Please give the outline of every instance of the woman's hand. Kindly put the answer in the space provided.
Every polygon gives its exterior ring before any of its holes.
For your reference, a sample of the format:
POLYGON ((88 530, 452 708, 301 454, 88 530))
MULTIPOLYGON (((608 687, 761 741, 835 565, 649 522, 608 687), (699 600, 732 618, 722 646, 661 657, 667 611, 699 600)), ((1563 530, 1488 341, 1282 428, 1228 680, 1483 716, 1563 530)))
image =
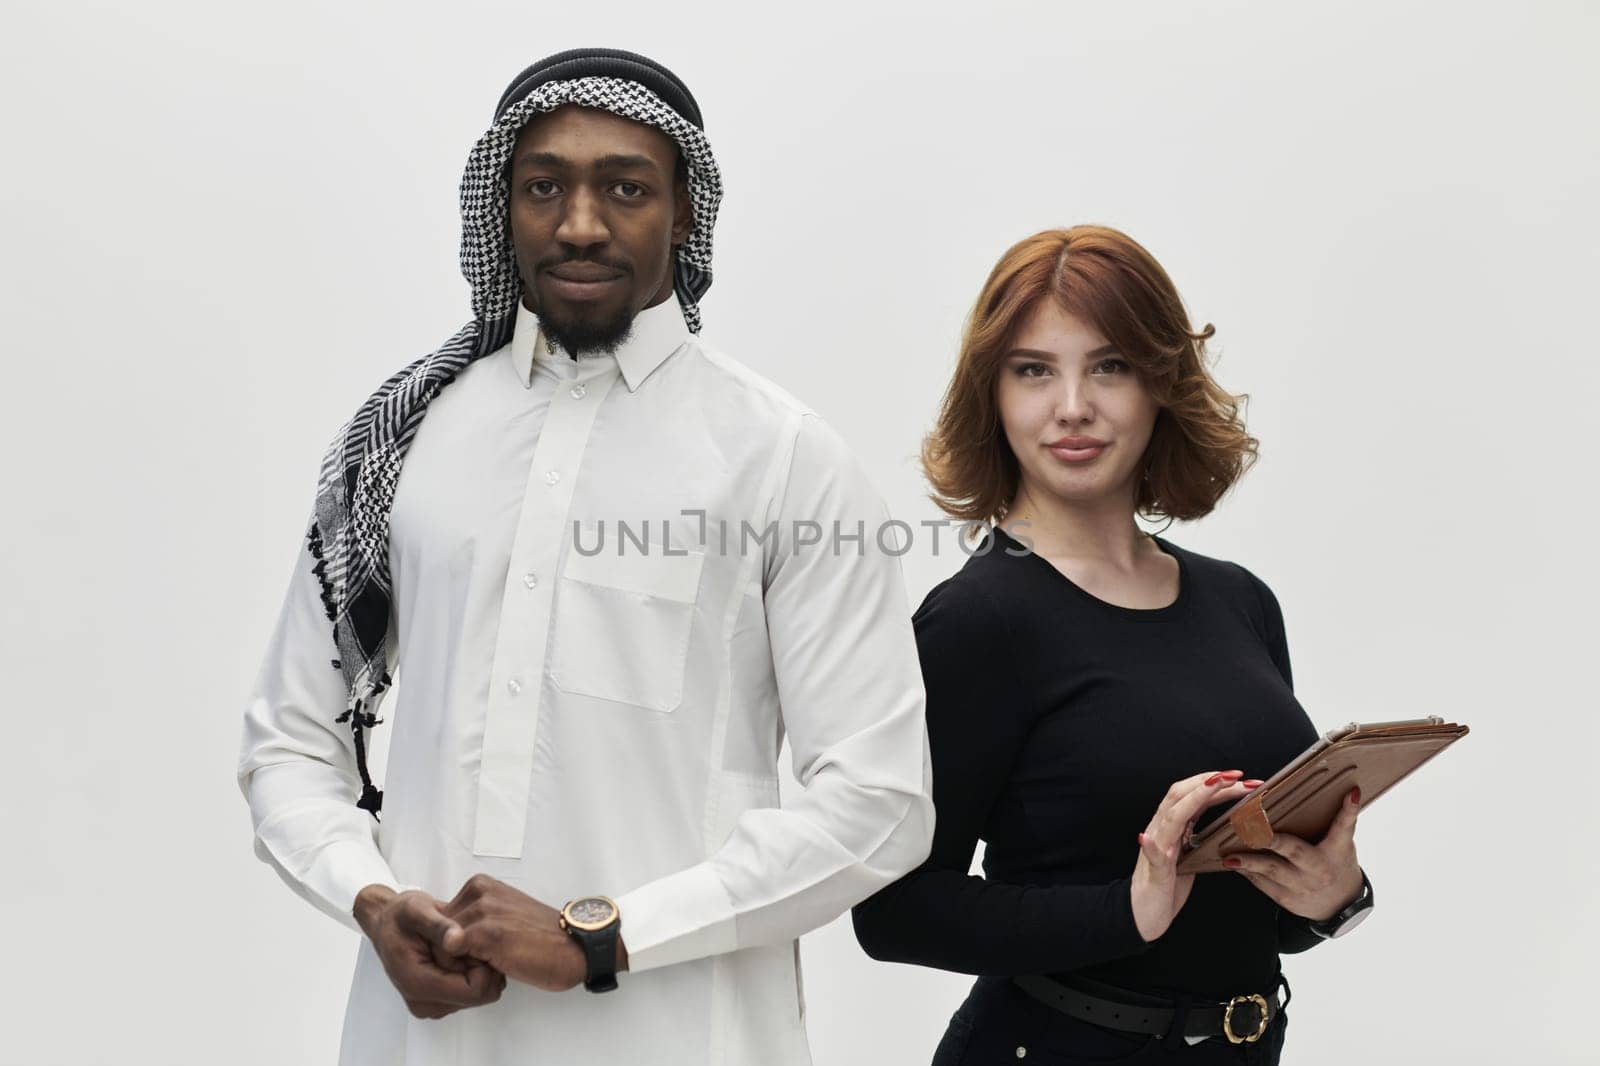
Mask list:
POLYGON ((1260 780, 1242 781, 1243 771, 1232 770, 1201 774, 1173 783, 1144 832, 1139 835, 1140 852, 1132 879, 1131 895, 1134 918, 1140 935, 1148 943, 1163 935, 1186 901, 1193 885, 1194 874, 1177 874, 1176 864, 1199 816, 1209 807, 1239 798, 1261 784, 1260 780))
POLYGON ((1364 883, 1353 840, 1360 800, 1359 789, 1351 789, 1321 843, 1313 845, 1298 837, 1277 833, 1267 846, 1267 850, 1228 856, 1222 864, 1244 875, 1253 885, 1289 912, 1316 921, 1330 920, 1360 894, 1364 883))

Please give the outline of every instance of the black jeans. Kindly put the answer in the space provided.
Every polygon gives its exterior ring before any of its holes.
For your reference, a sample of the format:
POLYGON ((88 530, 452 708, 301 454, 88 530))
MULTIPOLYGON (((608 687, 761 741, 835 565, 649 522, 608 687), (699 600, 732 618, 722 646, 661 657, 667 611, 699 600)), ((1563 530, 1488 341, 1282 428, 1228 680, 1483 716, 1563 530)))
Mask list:
POLYGON ((1004 977, 980 977, 952 1019, 934 1054, 931 1066, 1087 1066, 1128 1063, 1143 1066, 1278 1066, 1287 1026, 1287 1013, 1281 1011, 1257 1043, 1234 1045, 1219 1035, 1191 1045, 1182 1040, 1112 1030, 1072 1018, 1036 1001, 1004 977))

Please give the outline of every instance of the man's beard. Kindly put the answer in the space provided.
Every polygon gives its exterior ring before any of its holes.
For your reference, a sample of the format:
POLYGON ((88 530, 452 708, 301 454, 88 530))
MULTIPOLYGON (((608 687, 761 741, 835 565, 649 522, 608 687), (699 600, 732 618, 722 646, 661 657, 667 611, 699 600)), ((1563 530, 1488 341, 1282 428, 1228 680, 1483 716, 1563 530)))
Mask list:
POLYGON ((612 354, 629 338, 635 316, 630 309, 625 308, 611 317, 594 321, 561 318, 557 312, 539 312, 539 320, 546 337, 554 341, 566 352, 575 358, 596 354, 612 354))

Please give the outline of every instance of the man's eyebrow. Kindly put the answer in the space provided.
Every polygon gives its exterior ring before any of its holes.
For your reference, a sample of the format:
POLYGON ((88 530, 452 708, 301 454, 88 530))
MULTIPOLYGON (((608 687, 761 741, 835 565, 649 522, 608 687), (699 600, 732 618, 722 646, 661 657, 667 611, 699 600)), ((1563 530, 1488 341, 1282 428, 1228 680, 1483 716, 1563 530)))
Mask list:
POLYGON ((654 160, 647 156, 640 154, 611 154, 598 158, 593 165, 595 170, 644 169, 659 172, 659 168, 654 160))
MULTIPOLYGON (((654 160, 645 155, 613 153, 600 157, 592 163, 592 169, 599 171, 633 169, 644 169, 659 173, 660 169, 654 160)), ((554 153, 542 151, 530 151, 517 158, 515 165, 519 167, 539 166, 560 169, 573 169, 573 161, 554 153)))
POLYGON ((564 158, 554 153, 541 151, 530 151, 517 158, 515 165, 519 167, 534 166, 542 166, 556 168, 566 168, 570 166, 570 162, 564 158))

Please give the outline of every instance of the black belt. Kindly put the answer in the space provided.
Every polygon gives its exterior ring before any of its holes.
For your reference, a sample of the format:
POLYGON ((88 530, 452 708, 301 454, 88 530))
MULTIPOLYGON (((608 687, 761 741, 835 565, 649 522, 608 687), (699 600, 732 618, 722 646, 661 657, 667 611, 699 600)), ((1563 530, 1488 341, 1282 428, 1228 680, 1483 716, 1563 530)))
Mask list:
MULTIPOLYGON (((1012 979, 1018 987, 1040 1002, 1073 1018, 1111 1029, 1162 1036, 1172 1034, 1175 1020, 1183 1006, 1149 1006, 1101 997, 1044 976, 1020 976, 1012 979)), ((1271 996, 1256 994, 1235 996, 1225 1003, 1199 1002, 1188 1005, 1180 1035, 1191 1037, 1223 1036, 1232 1044, 1254 1043, 1260 1039, 1281 1009, 1274 990, 1271 996)))

